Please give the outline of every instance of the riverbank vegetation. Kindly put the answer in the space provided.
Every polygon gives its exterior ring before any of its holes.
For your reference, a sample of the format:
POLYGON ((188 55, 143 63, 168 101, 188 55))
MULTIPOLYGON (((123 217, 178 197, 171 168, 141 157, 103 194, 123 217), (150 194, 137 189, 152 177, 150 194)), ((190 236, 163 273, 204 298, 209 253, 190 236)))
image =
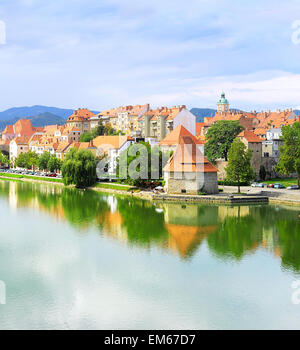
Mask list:
POLYGON ((63 183, 63 181, 64 180, 50 177, 44 177, 25 175, 20 174, 2 173, 0 171, 0 177, 5 178, 17 179, 18 180, 22 179, 26 179, 38 181, 53 182, 59 183, 63 183))
POLYGON ((284 142, 283 146, 280 147, 280 158, 279 162, 277 166, 277 170, 286 175, 288 175, 293 173, 297 173, 298 179, 298 186, 300 186, 300 123, 296 121, 293 125, 283 126, 282 129, 282 139, 284 142))
POLYGON ((254 170, 251 165, 252 150, 248 149, 247 151, 245 145, 240 139, 236 138, 231 145, 228 154, 228 164, 225 170, 227 175, 226 179, 230 181, 236 181, 238 188, 238 193, 240 193, 240 182, 247 182, 255 178, 254 170))
POLYGON ((8 157, 1 152, 0 153, 0 163, 3 167, 4 164, 4 166, 9 164, 9 160, 8 157))
POLYGON ((84 188, 89 187, 94 185, 97 179, 96 170, 97 165, 95 156, 89 151, 85 150, 77 150, 76 148, 72 148, 67 154, 62 166, 62 173, 63 181, 65 185, 74 185, 78 188, 84 188))
POLYGON ((38 154, 32 151, 27 151, 29 152, 22 153, 16 158, 15 163, 17 167, 29 169, 33 169, 37 167, 39 158, 38 154))
POLYGON ((62 161, 54 155, 52 155, 48 152, 45 152, 39 157, 38 162, 38 166, 40 170, 45 171, 56 172, 61 170, 62 165, 62 161))
POLYGON ((121 154, 117 162, 117 177, 120 182, 141 188, 154 187, 159 186, 163 184, 163 169, 167 163, 170 157, 170 152, 162 152, 160 148, 156 146, 152 147, 148 142, 139 142, 141 143, 129 145, 131 146, 121 154))
POLYGON ((228 121, 222 120, 218 121, 209 128, 206 134, 205 155, 210 161, 214 163, 218 159, 223 159, 228 160, 228 153, 232 143, 239 133, 244 130, 244 127, 240 125, 238 121, 228 121))
POLYGON ((93 187, 99 188, 123 191, 134 191, 138 190, 137 187, 132 186, 123 184, 113 183, 98 183, 93 187))
POLYGON ((286 187, 292 186, 293 185, 297 185, 297 178, 285 178, 287 179, 279 178, 273 178, 275 179, 263 181, 264 183, 268 185, 271 184, 279 183, 285 186, 286 187))

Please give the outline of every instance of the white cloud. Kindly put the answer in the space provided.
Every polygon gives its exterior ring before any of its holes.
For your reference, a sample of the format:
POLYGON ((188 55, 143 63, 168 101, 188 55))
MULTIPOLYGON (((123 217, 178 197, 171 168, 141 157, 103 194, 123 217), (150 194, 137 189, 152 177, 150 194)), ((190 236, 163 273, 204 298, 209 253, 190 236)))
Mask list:
POLYGON ((297 1, 289 0, 289 6, 279 0, 246 2, 226 1, 190 0, 188 5, 172 0, 136 1, 106 0, 102 1, 62 0, 58 2, 47 2, 40 0, 21 0, 0 5, 0 14, 7 25, 7 44, 0 47, 0 75, 3 83, 0 87, 1 100, 0 109, 22 105, 43 104, 70 107, 85 106, 97 110, 122 104, 132 104, 137 101, 158 104, 186 104, 192 107, 214 107, 217 96, 222 88, 228 92, 228 96, 236 107, 252 109, 263 106, 299 105, 297 84, 298 84, 300 46, 294 45, 291 40, 292 30, 291 25, 296 19, 297 1), (275 87, 279 96, 273 96, 275 87), (263 72, 260 76, 255 72, 263 72))
POLYGON ((201 79, 196 79, 177 81, 173 83, 170 94, 167 92, 159 94, 144 96, 145 100, 160 104, 164 101, 170 104, 175 104, 179 101, 185 101, 190 107, 195 106, 203 106, 215 108, 219 93, 224 90, 230 102, 232 107, 241 108, 246 110, 262 108, 262 109, 277 108, 296 108, 299 102, 300 90, 300 74, 293 74, 286 72, 267 71, 246 75, 230 76, 212 77, 208 77, 201 79))

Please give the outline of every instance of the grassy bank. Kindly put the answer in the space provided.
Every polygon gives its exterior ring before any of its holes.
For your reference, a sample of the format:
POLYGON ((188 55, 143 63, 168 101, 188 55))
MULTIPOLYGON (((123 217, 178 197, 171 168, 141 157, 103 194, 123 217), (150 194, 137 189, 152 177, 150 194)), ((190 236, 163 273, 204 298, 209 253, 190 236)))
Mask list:
POLYGON ((129 185, 109 183, 97 183, 94 187, 98 188, 109 189, 123 191, 136 191, 137 189, 138 188, 129 185))
POLYGON ((32 180, 48 182, 63 183, 62 179, 53 178, 49 177, 41 177, 26 175, 17 174, 5 173, 0 173, 0 177, 4 178, 21 179, 28 179, 32 180))
POLYGON ((278 178, 276 179, 274 179, 266 181, 261 181, 263 182, 267 184, 267 185, 270 184, 280 183, 286 187, 292 186, 293 185, 297 185, 297 179, 293 178, 282 179, 278 178))

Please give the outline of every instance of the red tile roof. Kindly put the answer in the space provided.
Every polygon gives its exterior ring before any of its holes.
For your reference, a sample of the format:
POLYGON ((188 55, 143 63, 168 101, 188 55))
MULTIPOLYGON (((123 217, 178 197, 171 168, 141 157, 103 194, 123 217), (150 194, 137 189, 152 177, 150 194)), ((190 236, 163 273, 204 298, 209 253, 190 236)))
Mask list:
POLYGON ((167 165, 165 166, 164 171, 169 172, 180 172, 184 173, 189 172, 205 173, 214 172, 218 172, 218 169, 213 166, 202 153, 197 146, 189 136, 182 136, 173 156, 170 159, 167 165))
POLYGON ((70 117, 69 115, 68 121, 72 122, 75 121, 84 121, 88 120, 95 115, 89 110, 85 108, 79 108, 79 109, 74 111, 74 112, 70 117))
POLYGON ((4 134, 12 134, 12 135, 14 134, 14 130, 13 125, 7 125, 3 132, 1 133, 4 134))
POLYGON ((198 139, 189 132, 184 126, 180 125, 179 125, 158 144, 160 145, 170 145, 168 146, 178 145, 180 142, 181 137, 186 136, 190 137, 196 145, 197 144, 204 144, 204 141, 198 139))
POLYGON ((32 124, 30 120, 26 119, 19 119, 14 125, 14 130, 16 135, 27 136, 31 136, 35 133, 35 129, 32 124))
POLYGON ((196 135, 199 136, 201 135, 202 128, 204 127, 205 123, 196 123, 196 135))
POLYGON ((238 135, 238 137, 243 138, 245 138, 248 142, 253 143, 258 143, 263 141, 252 131, 248 131, 246 130, 242 132, 238 135))

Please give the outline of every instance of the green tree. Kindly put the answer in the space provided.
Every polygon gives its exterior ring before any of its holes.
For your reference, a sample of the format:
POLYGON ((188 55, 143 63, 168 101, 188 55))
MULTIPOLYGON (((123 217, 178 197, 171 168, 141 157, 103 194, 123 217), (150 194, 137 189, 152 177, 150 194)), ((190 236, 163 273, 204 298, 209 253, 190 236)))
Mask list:
POLYGON ((84 132, 86 133, 81 134, 80 138, 80 142, 89 142, 96 138, 96 137, 105 135, 114 136, 119 135, 123 135, 125 134, 120 131, 117 131, 109 124, 104 125, 102 122, 103 121, 99 121, 98 125, 93 129, 89 132, 84 132))
POLYGON ((92 132, 86 132, 82 134, 81 134, 80 138, 80 142, 89 142, 95 138, 92 132))
POLYGON ((63 180, 65 185, 69 185, 74 184, 78 188, 85 188, 91 186, 95 183, 97 178, 96 173, 96 167, 97 165, 95 156, 91 152, 87 150, 77 150, 76 148, 72 148, 67 154, 66 158, 62 166, 62 172, 63 180))
POLYGON ((92 130, 94 137, 94 138, 98 136, 102 136, 106 134, 104 133, 107 133, 107 127, 104 125, 103 125, 102 121, 99 121, 98 126, 97 126, 92 130))
POLYGON ((246 147, 242 141, 237 137, 233 142, 228 152, 228 165, 226 168, 227 177, 226 179, 230 181, 237 181, 238 185, 238 193, 240 193, 240 183, 249 181, 255 177, 253 168, 252 168, 251 164, 252 150, 246 150, 246 147))
POLYGON ((233 141, 240 132, 244 130, 244 127, 240 125, 238 121, 230 121, 222 120, 218 121, 209 128, 206 134, 205 154, 208 159, 214 163, 216 159, 220 158, 228 160, 228 152, 231 145, 233 141))
POLYGON ((284 142, 283 146, 280 147, 280 159, 278 164, 276 170, 286 175, 293 173, 297 173, 298 179, 298 186, 300 186, 300 123, 296 121, 293 125, 287 126, 282 127, 282 139, 284 142))
POLYGON ((7 156, 5 156, 1 151, 0 154, 0 163, 1 165, 5 165, 9 164, 9 160, 7 156))
POLYGON ((39 169, 44 171, 48 170, 48 163, 51 156, 49 152, 45 152, 39 157, 38 161, 38 165, 39 169))
POLYGON ((36 167, 37 165, 38 167, 38 161, 39 157, 37 153, 30 151, 29 151, 25 153, 21 153, 16 159, 15 163, 18 167, 22 168, 31 169, 36 167))
POLYGON ((56 172, 60 170, 61 170, 62 165, 62 161, 59 159, 54 155, 52 155, 49 159, 47 167, 48 168, 50 172, 56 172))
POLYGON ((265 167, 262 165, 260 166, 259 175, 260 178, 263 182, 266 178, 266 174, 267 175, 265 167))
POLYGON ((148 142, 141 142, 139 143, 130 145, 128 149, 123 152, 118 160, 117 171, 117 176, 124 179, 127 178, 123 181, 133 186, 143 187, 150 186, 151 180, 158 180, 162 179, 163 175, 163 169, 167 162, 169 158, 170 154, 163 153, 157 146, 152 148, 148 142), (136 178, 132 178, 131 173, 132 171, 136 171, 136 172, 141 175, 136 178))

